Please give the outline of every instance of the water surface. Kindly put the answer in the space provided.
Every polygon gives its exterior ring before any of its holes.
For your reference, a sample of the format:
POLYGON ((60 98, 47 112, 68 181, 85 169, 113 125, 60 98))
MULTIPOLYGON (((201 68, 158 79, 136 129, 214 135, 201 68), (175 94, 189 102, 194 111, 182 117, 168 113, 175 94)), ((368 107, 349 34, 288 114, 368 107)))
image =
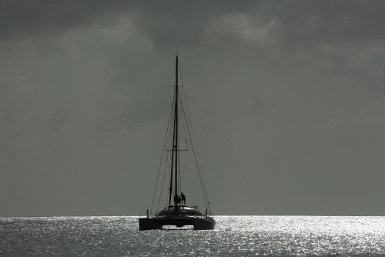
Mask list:
POLYGON ((111 217, 102 217, 56 217, 22 218, 0 218, 0 256, 153 256, 304 256, 374 256, 385 255, 385 217, 346 217, 304 216, 216 216, 217 226, 215 230, 209 231, 199 231, 174 229, 170 230, 138 231, 138 217, 127 216, 111 217))

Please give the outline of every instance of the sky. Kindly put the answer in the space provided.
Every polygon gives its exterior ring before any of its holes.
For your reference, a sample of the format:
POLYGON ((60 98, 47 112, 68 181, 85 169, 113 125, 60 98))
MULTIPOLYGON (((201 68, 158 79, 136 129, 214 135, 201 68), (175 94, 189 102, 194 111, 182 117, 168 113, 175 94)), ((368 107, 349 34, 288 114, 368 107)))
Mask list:
MULTIPOLYGON (((189 105, 213 214, 266 215, 385 215, 385 1, 298 1, 230 1, 224 0, 202 1, 34 0, 0 0, 0 216, 127 215, 140 215, 150 208, 171 101, 175 55, 178 50, 183 83, 189 105)), ((186 182, 188 204, 200 202, 200 190, 192 179, 186 182)))

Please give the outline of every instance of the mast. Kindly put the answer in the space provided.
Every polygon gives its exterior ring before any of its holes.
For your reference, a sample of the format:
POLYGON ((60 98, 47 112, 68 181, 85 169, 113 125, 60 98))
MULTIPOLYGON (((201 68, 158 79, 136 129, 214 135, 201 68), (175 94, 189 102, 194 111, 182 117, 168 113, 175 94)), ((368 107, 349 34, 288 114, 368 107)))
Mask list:
POLYGON ((177 203, 178 195, 178 102, 179 98, 178 93, 179 88, 178 87, 178 55, 176 55, 175 70, 175 85, 174 108, 174 117, 172 145, 171 166, 170 182, 169 195, 169 205, 170 207, 171 203, 172 192, 174 192, 174 206, 177 206, 178 202, 177 203), (173 177, 174 179, 174 184, 173 181, 173 177))
POLYGON ((176 55, 175 72, 175 79, 176 83, 175 90, 175 121, 174 119, 175 125, 175 147, 174 145, 175 153, 175 191, 174 189, 175 194, 173 195, 178 196, 178 150, 178 99, 179 101, 178 94, 178 55, 176 55))

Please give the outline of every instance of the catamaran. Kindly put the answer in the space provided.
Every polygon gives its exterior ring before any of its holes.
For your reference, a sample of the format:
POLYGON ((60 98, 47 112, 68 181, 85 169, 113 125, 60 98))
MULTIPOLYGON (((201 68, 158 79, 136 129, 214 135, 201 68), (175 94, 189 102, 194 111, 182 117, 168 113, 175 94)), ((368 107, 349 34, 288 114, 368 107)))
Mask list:
MULTIPOLYGON (((166 158, 169 160, 169 187, 167 201, 167 206, 161 211, 156 210, 155 214, 153 214, 153 206, 159 178, 159 172, 152 203, 151 212, 147 211, 146 217, 139 218, 139 230, 148 230, 161 229, 166 225, 170 225, 178 227, 182 227, 188 225, 193 226, 193 230, 207 230, 214 229, 216 223, 213 217, 210 208, 210 203, 208 200, 207 191, 203 179, 198 155, 193 143, 192 128, 189 128, 189 123, 186 116, 186 108, 181 100, 180 94, 179 75, 179 66, 178 55, 176 55, 175 62, 175 87, 173 100, 168 127, 172 127, 172 134, 166 137, 169 142, 164 144, 171 149, 162 149, 168 152, 170 158, 166 158), (199 179, 201 185, 206 208, 204 214, 199 210, 198 206, 188 206, 186 203, 186 197, 182 191, 180 179, 180 152, 186 149, 180 149, 179 123, 181 118, 185 120, 184 127, 187 132, 188 136, 185 141, 189 141, 191 146, 199 179)), ((160 192, 160 196, 163 194, 160 192)))

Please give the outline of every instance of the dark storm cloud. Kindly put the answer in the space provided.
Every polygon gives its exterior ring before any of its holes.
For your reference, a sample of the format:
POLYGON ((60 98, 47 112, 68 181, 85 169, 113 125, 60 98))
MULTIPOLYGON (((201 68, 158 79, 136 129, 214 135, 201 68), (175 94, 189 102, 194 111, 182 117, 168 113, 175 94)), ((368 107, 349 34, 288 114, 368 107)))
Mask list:
POLYGON ((3 0, 0 3, 0 15, 1 19, 0 30, 0 39, 11 39, 18 38, 22 39, 26 37, 36 37, 62 33, 69 29, 101 19, 103 21, 104 16, 109 13, 117 13, 127 5, 127 1, 110 1, 107 5, 105 1, 77 1, 73 0, 65 1, 56 1, 38 0, 34 1, 22 0, 13 1, 3 0))
POLYGON ((150 32, 155 32, 150 28, 153 22, 158 23, 161 32, 168 27, 173 34, 174 26, 194 18, 199 24, 212 15, 212 11, 221 13, 233 10, 244 10, 246 1, 241 5, 230 3, 221 2, 221 5, 214 1, 209 3, 202 1, 191 2, 187 1, 149 2, 151 1, 131 1, 115 0, 106 2, 99 0, 91 1, 87 0, 79 1, 72 0, 66 1, 56 1, 38 0, 34 1, 22 0, 14 1, 2 0, 0 3, 0 16, 2 20, 0 27, 0 39, 18 38, 42 36, 58 33, 62 33, 69 29, 74 28, 80 25, 95 22, 104 22, 108 21, 108 15, 115 15, 122 12, 131 11, 139 11, 145 15, 145 19, 141 20, 140 22, 148 23, 150 32), (179 22, 174 18, 180 18, 179 22), (151 21, 146 21, 149 17, 151 21))
POLYGON ((1 215, 137 214, 148 207, 146 199, 151 199, 153 181, 167 119, 173 73, 173 57, 179 45, 182 76, 189 99, 204 164, 208 171, 207 184, 216 213, 317 214, 380 214, 385 209, 376 203, 385 193, 381 183, 384 179, 384 86, 385 74, 384 1, 101 1, 0 0, 0 169, 0 195, 1 215), (355 199, 366 203, 365 207, 359 208, 355 199))
MULTIPOLYGON (((119 0, 109 1, 53 1, 41 0, 33 1, 21 0, 15 1, 1 0, 0 5, 0 16, 2 20, 0 27, 0 38, 4 39, 42 36, 54 33, 60 33, 83 24, 88 24, 94 22, 113 22, 113 15, 125 12, 133 12, 137 14, 136 25, 154 41, 159 46, 173 46, 178 43, 193 44, 207 43, 207 33, 214 33, 223 32, 222 36, 231 36, 239 37, 233 34, 243 29, 255 32, 267 24, 275 22, 274 35, 280 44, 293 43, 302 44, 356 40, 380 40, 384 38, 383 28, 385 21, 383 14, 385 10, 385 3, 381 1, 372 1, 370 5, 361 1, 293 1, 289 2, 275 1, 171 1, 164 2, 136 1, 123 1, 119 0), (222 31, 210 30, 211 25, 225 26, 222 31)), ((223 37, 222 40, 229 40, 229 37, 223 37)))
POLYGON ((369 5, 365 2, 359 1, 295 1, 293 2, 281 2, 281 4, 271 4, 267 11, 271 16, 280 21, 283 28, 284 39, 289 42, 294 41, 299 43, 318 42, 332 42, 356 40, 380 40, 384 39, 384 34, 382 31, 384 25, 385 19, 382 14, 385 9, 385 4, 380 1, 376 1, 369 5))
MULTIPOLYGON (((375 1, 370 4, 360 1, 292 1, 288 2, 276 1, 218 1, 202 2, 198 1, 188 2, 174 1, 167 5, 161 3, 144 5, 140 3, 133 6, 143 14, 139 24, 152 39, 160 45, 175 45, 175 38, 187 41, 183 43, 207 43, 208 33, 217 34, 223 34, 221 40, 228 40, 232 37, 242 41, 242 30, 251 33, 266 29, 266 25, 274 23, 271 33, 277 39, 276 43, 284 45, 290 43, 303 45, 328 42, 371 40, 380 40, 384 39, 383 27, 385 23, 384 13, 385 5, 382 1, 375 1), (223 28, 215 29, 215 25, 223 28)), ((220 45, 226 43, 222 41, 220 45)))

